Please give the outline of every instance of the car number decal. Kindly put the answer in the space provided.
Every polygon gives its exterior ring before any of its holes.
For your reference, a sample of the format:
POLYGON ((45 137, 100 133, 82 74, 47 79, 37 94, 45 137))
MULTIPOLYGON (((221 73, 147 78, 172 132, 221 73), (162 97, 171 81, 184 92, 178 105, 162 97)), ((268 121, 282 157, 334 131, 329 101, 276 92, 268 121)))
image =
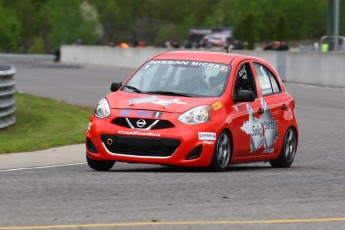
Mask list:
POLYGON ((152 117, 157 118, 161 118, 163 114, 162 112, 153 112, 152 117))
POLYGON ((131 112, 131 110, 120 110, 120 116, 129 116, 131 112))
POLYGON ((143 117, 151 117, 151 111, 142 110, 138 110, 140 111, 137 111, 136 116, 143 117))

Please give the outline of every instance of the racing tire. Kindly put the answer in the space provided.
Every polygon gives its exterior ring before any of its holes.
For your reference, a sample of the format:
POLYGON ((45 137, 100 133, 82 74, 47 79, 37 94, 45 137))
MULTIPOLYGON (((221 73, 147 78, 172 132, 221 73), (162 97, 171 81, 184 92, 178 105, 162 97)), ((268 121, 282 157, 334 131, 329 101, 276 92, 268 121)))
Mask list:
POLYGON ((275 168, 286 168, 290 167, 294 160, 296 151, 297 143, 297 135, 295 130, 292 126, 286 132, 284 139, 283 145, 278 159, 270 161, 271 166, 275 168))
POLYGON ((95 170, 100 171, 108 171, 114 166, 115 162, 116 161, 103 161, 93 160, 86 156, 89 167, 95 170))
POLYGON ((231 140, 230 136, 227 131, 223 130, 220 134, 217 140, 217 141, 213 155, 210 166, 208 167, 213 171, 218 172, 225 171, 230 162, 231 157, 232 153, 231 140))

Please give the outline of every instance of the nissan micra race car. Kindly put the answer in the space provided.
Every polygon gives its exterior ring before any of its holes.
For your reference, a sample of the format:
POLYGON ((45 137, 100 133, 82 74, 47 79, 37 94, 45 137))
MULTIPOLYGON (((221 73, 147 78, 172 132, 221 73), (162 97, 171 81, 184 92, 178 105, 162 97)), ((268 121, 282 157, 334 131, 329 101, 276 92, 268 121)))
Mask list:
POLYGON ((88 164, 92 169, 103 171, 110 170, 116 161, 120 162, 143 163, 178 166, 208 167, 214 171, 223 171, 231 164, 258 161, 269 161, 272 167, 290 167, 295 157, 298 141, 298 127, 295 116, 295 102, 292 96, 287 92, 276 70, 264 60, 254 57, 235 54, 214 52, 179 51, 160 54, 150 59, 135 71, 124 84, 117 82, 111 85, 111 93, 100 100, 94 113, 89 122, 86 138, 86 156, 88 164))

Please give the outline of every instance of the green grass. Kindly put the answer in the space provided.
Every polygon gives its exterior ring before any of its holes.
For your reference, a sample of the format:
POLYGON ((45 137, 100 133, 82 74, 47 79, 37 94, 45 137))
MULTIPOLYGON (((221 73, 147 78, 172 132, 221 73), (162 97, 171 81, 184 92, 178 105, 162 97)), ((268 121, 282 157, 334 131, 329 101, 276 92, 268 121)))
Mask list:
POLYGON ((92 109, 72 105, 40 97, 19 93, 15 95, 17 101, 16 104, 16 111, 15 115, 17 120, 14 125, 4 129, 0 129, 0 153, 21 152, 39 150, 54 147, 72 144, 83 143, 85 139, 85 136, 89 119, 92 113, 92 109))

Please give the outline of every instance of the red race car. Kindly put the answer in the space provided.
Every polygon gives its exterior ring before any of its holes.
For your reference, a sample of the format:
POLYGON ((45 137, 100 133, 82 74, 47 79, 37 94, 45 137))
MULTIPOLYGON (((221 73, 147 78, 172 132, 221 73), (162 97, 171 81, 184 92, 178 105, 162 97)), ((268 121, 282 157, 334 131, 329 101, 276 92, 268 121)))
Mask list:
POLYGON ((123 162, 158 164, 163 165, 208 167, 215 171, 224 171, 229 164, 258 161, 269 161, 272 167, 289 167, 294 159, 298 142, 298 127, 294 111, 295 102, 292 96, 288 93, 275 69, 264 60, 254 57, 235 54, 212 52, 194 52, 179 51, 160 54, 150 59, 137 69, 125 83, 118 82, 111 85, 112 92, 100 101, 89 123, 86 138, 86 153, 88 165, 93 169, 101 171, 110 170, 116 161, 123 162))

